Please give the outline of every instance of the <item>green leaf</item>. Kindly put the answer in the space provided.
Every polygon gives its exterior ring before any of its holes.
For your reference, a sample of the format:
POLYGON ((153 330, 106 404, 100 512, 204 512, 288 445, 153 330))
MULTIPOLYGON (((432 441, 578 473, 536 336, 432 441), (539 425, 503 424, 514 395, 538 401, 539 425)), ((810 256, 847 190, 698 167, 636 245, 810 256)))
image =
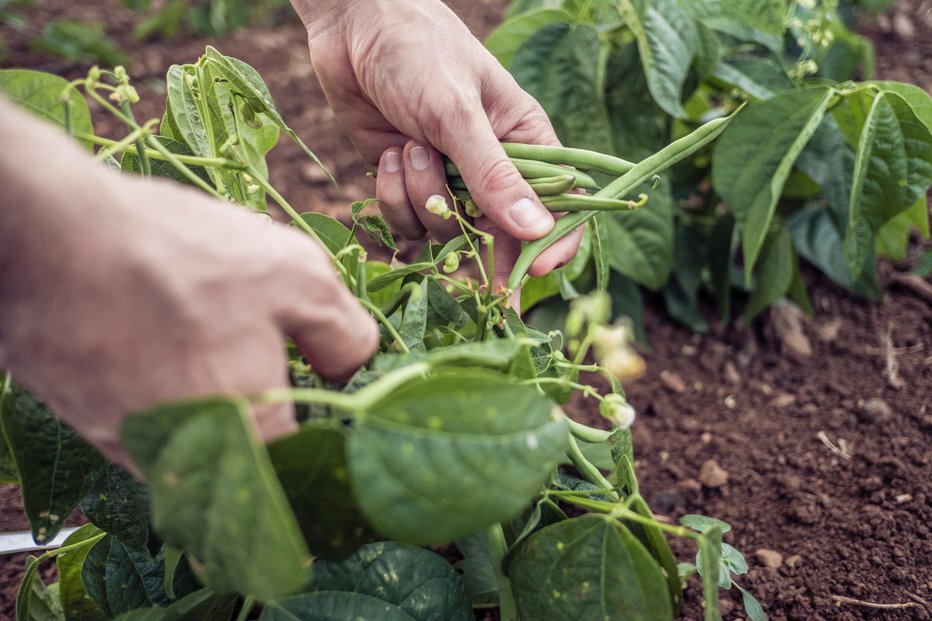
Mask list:
POLYGON ((732 531, 732 527, 727 523, 716 518, 697 514, 688 514, 681 517, 679 521, 682 525, 702 533, 706 533, 717 527, 722 534, 732 531))
POLYGON ((485 42, 485 46, 498 60, 504 67, 508 68, 514 56, 523 43, 545 26, 556 23, 570 23, 573 18, 571 14, 562 9, 554 9, 540 8, 509 18, 488 36, 485 42))
POLYGON ((277 110, 267 87, 258 72, 246 63, 235 58, 225 56, 211 46, 207 46, 205 55, 212 68, 229 81, 233 87, 257 113, 264 113, 275 122, 286 135, 290 138, 319 166, 333 179, 333 178, 317 157, 286 123, 277 110))
POLYGON ((64 521, 92 487, 107 464, 100 454, 63 423, 40 402, 24 390, 14 387, 10 397, 11 407, 3 408, 3 426, 20 478, 24 509, 37 544, 53 539, 61 528, 64 521))
POLYGON ((763 310, 784 296, 790 288, 793 281, 796 263, 796 258, 791 239, 788 233, 782 228, 772 234, 764 245, 759 263, 756 285, 751 294, 745 314, 746 321, 749 322, 763 310))
POLYGON ((409 275, 433 268, 435 263, 426 261, 424 262, 418 262, 394 269, 370 281, 367 290, 370 293, 379 291, 385 288, 399 280, 409 275))
POLYGON ((587 515, 545 527, 527 539, 511 559, 510 572, 515 599, 520 618, 529 621, 551 621, 555 619, 591 619, 627 621, 635 618, 647 621, 671 621, 673 615, 666 583, 660 568, 649 553, 630 531, 607 516, 587 515))
POLYGON ((15 621, 63 621, 65 617, 58 597, 57 590, 46 586, 38 574, 39 563, 36 557, 30 555, 26 558, 24 575, 17 592, 15 606, 15 621))
POLYGON ((721 565, 721 540, 722 532, 717 525, 703 531, 703 535, 699 540, 699 555, 697 555, 697 569, 702 577, 703 597, 705 612, 705 621, 721 621, 721 615, 719 599, 719 592, 721 565))
POLYGON ((40 35, 31 40, 30 45, 32 49, 55 54, 73 63, 84 65, 99 64, 112 67, 129 64, 130 59, 115 40, 108 36, 99 24, 63 19, 54 19, 46 23, 40 35))
MULTIPOLYGON (((165 118, 169 123, 162 122, 163 128, 171 128, 171 139, 186 143, 193 153, 201 157, 215 157, 199 108, 194 91, 191 86, 195 76, 193 65, 171 65, 166 76, 166 86, 167 96, 165 118)), ((217 174, 213 168, 207 168, 212 178, 217 174)))
POLYGON ((928 132, 932 133, 932 96, 920 87, 910 84, 888 81, 876 81, 867 83, 875 85, 883 91, 895 94, 903 100, 909 107, 915 116, 926 128, 928 132))
POLYGON ((657 104, 668 114, 677 118, 685 118, 686 114, 681 105, 685 81, 700 47, 700 37, 694 17, 679 0, 662 0, 640 1, 625 0, 619 3, 619 9, 637 41, 641 59, 649 90, 657 104))
POLYGON ((15 398, 12 388, 12 380, 9 374, 0 371, 0 375, 3 379, 0 383, 0 483, 20 485, 20 480, 11 446, 3 426, 3 421, 7 415, 3 413, 15 406, 15 398))
POLYGON ((130 417, 123 426, 124 446, 148 481, 152 497, 153 526, 166 543, 189 552, 192 568, 204 584, 218 592, 232 591, 251 594, 262 600, 283 596, 299 589, 305 582, 311 560, 297 522, 266 453, 253 436, 248 402, 237 399, 207 399, 159 407, 130 417))
MULTIPOLYGON (((22 69, 0 70, 0 92, 22 108, 60 127, 65 128, 65 108, 62 97, 69 82, 58 76, 42 72, 22 69)), ((71 127, 73 132, 93 134, 94 132, 89 109, 85 99, 77 89, 69 89, 68 94, 68 102, 70 106, 71 127)), ((85 143, 89 148, 93 148, 92 143, 85 143)))
POLYGON ((356 498, 365 515, 381 532, 408 543, 423 544, 447 542, 518 514, 539 488, 563 454, 568 439, 565 418, 535 388, 515 383, 505 376, 486 371, 461 369, 454 371, 442 371, 408 383, 359 417, 349 442, 350 472, 356 498))
POLYGON ((377 215, 367 215, 355 220, 359 226, 371 239, 379 244, 397 252, 399 249, 392 235, 388 226, 382 217, 377 215))
POLYGON ((351 243, 353 240, 350 230, 340 222, 333 218, 319 213, 308 212, 301 214, 301 218, 312 228, 324 244, 331 252, 335 254, 351 243))
POLYGON ((354 503, 347 472, 344 434, 335 429, 316 427, 307 425, 295 434, 277 441, 269 446, 270 459, 293 510, 312 554, 325 559, 336 560, 344 558, 364 544, 376 538, 354 503))
POLYGON ((742 575, 748 572, 748 565, 743 555, 735 548, 729 544, 723 542, 722 547, 722 563, 725 568, 736 575, 742 575))
POLYGON ((856 280, 874 246, 874 233, 889 220, 907 209, 924 196, 932 180, 932 135, 916 117, 907 102, 896 94, 877 93, 860 93, 851 97, 845 102, 868 109, 859 137, 844 242, 845 257, 852 275, 856 280), (854 98, 862 99, 859 103, 854 103, 854 98))
POLYGON ((607 247, 608 241, 603 231, 605 227, 604 223, 599 222, 604 219, 605 214, 599 214, 589 222, 590 236, 592 243, 592 252, 596 273, 596 289, 603 291, 607 290, 610 284, 610 264, 607 247))
MULTIPOLYGON (((661 567, 666 580, 671 604, 675 617, 679 612, 683 601, 682 584, 678 574, 676 559, 662 531, 656 526, 650 526, 635 522, 627 522, 625 524, 646 548, 654 559, 661 567)), ((654 517, 646 502, 638 495, 630 505, 631 509, 642 516, 650 519, 654 517)))
POLYGON ((100 529, 109 533, 131 548, 138 549, 145 547, 149 533, 149 496, 147 488, 128 472, 118 466, 110 464, 100 477, 92 490, 81 502, 81 508, 88 520, 100 529))
POLYGON ((703 0, 694 4, 695 8, 700 15, 706 18, 726 18, 748 28, 756 29, 762 32, 774 35, 782 35, 785 29, 785 20, 787 13, 787 0, 703 0))
POLYGON ((425 278, 419 285, 413 286, 404 309, 402 321, 398 331, 399 335, 410 350, 425 350, 424 339, 426 330, 429 307, 429 296, 428 289, 430 280, 425 278))
POLYGON ((427 278, 428 313, 426 325, 428 329, 450 327, 455 330, 462 328, 470 319, 457 301, 440 282, 432 278, 427 278))
POLYGON ((832 88, 814 87, 781 94, 751 107, 731 123, 717 142, 713 153, 712 170, 713 184, 734 215, 741 230, 746 278, 749 279, 769 230, 784 184, 798 156, 818 128, 835 93, 832 88))
MULTIPOLYGON (((96 621, 106 619, 104 613, 87 594, 82 576, 82 568, 92 545, 87 545, 68 552, 61 553, 56 559, 59 576, 59 595, 65 618, 69 620, 96 621)), ((89 524, 78 529, 64 541, 63 547, 68 547, 80 543, 100 534, 101 530, 89 524)))
POLYGON ((612 152, 611 129, 605 104, 603 82, 608 49, 595 28, 578 24, 554 23, 540 29, 521 46, 515 54, 509 68, 518 83, 539 101, 552 120, 553 126, 563 143, 569 146, 591 149, 601 152, 612 152))
MULTIPOLYGON (((487 535, 480 532, 467 536, 456 541, 456 546, 464 557, 454 563, 454 567, 461 577, 465 591, 473 607, 477 608, 494 606, 498 606, 500 601, 499 585, 494 566, 494 562, 490 554, 487 535)), ((535 507, 538 513, 540 508, 535 507)))
POLYGON ((721 61, 713 70, 712 76, 715 81, 729 87, 740 89, 756 100, 766 100, 771 98, 775 93, 791 89, 795 87, 776 57, 768 55, 766 56, 744 56, 730 57, 721 61))
POLYGON ((902 260, 906 258, 910 233, 914 228, 926 239, 930 237, 929 216, 926 199, 924 196, 914 203, 912 207, 888 220, 877 232, 875 236, 877 256, 897 260, 902 260))
POLYGON ((745 589, 737 585, 735 585, 742 594, 743 605, 746 613, 750 621, 767 621, 768 617, 764 611, 761 605, 755 597, 745 589))
POLYGON ((359 593, 331 592, 314 592, 269 602, 263 608, 258 621, 344 621, 349 620, 418 621, 396 606, 377 598, 359 593))
POLYGON ((236 608, 239 598, 234 594, 218 594, 206 588, 202 588, 172 603, 166 610, 172 616, 169 618, 181 621, 230 621, 236 608))
POLYGON ((656 103, 648 90, 640 56, 635 41, 613 47, 607 62, 605 96, 611 125, 614 153, 632 161, 642 160, 665 146, 669 140, 669 117, 656 103))
POLYGON ((351 557, 340 563, 318 562, 315 566, 314 575, 309 590, 320 592, 346 592, 367 595, 387 602, 417 621, 429 621, 437 619, 466 621, 473 619, 472 610, 461 580, 451 565, 442 557, 431 551, 395 542, 380 542, 364 546, 351 557))
POLYGON ((110 618, 142 607, 167 604, 163 587, 164 562, 152 557, 146 549, 130 549, 109 534, 87 551, 81 571, 81 577, 88 597, 110 618))
MULTIPOLYGON (((644 207, 628 212, 610 212, 605 214, 601 222, 608 259, 612 269, 651 289, 659 289, 667 280, 673 265, 674 231, 673 223, 674 207, 668 184, 664 182, 656 189, 650 192, 650 198, 644 207)), ((641 191, 649 191, 645 186, 641 191)))

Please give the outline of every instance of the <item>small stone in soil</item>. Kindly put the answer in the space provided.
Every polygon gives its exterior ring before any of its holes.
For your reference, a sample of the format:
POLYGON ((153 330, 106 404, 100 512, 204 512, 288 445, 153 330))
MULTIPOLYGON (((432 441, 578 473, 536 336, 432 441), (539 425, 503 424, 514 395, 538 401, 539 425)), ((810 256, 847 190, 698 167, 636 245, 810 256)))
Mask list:
POLYGON ((728 384, 735 385, 740 385, 742 381, 742 376, 733 362, 727 361, 724 366, 722 374, 725 380, 728 384))
POLYGON ((760 564, 765 567, 772 570, 776 570, 780 568, 784 561, 782 554, 772 549, 760 548, 755 551, 755 556, 760 564))
POLYGON ((883 423, 889 421, 893 414, 891 407, 881 398, 875 397, 867 400, 857 412, 856 415, 861 422, 876 423, 883 423))
POLYGON ((666 370, 660 373, 660 378, 665 387, 676 393, 683 393, 686 387, 685 383, 677 373, 666 370))
POLYGON ((795 395, 788 393, 780 393, 775 397, 771 400, 770 405, 778 409, 783 409, 795 403, 796 399, 795 395))
POLYGON ((698 478, 701 483, 707 487, 712 488, 718 488, 728 484, 729 473, 714 460, 708 460, 702 466, 698 478))

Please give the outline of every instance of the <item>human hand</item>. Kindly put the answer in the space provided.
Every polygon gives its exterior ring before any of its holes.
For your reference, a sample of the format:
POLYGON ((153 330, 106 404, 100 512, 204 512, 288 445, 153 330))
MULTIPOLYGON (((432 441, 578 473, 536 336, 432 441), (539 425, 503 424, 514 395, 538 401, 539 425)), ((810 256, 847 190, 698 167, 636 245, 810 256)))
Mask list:
MULTIPOLYGON (((442 220, 424 209, 427 198, 435 194, 447 197, 441 152, 454 160, 484 216, 476 224, 495 236, 495 281, 506 281, 520 248, 520 240, 535 240, 551 230, 554 220, 508 159, 499 141, 555 145, 560 144, 544 111, 513 79, 449 9, 437 0, 346 0, 334 3, 323 0, 292 0, 308 27, 310 52, 315 71, 334 112, 364 158, 379 167, 377 189, 383 215, 396 232, 409 239, 420 239, 426 232, 442 242, 461 233, 454 220, 442 220)), ((552 246, 536 260, 529 274, 540 276, 572 259, 583 233, 578 230, 552 246)))
MULTIPOLYGON (((284 337, 292 337, 320 375, 343 379, 374 354, 379 339, 376 325, 340 281, 322 249, 305 236, 265 217, 217 201, 174 183, 120 176, 89 160, 72 142, 52 128, 16 113, 14 126, 25 126, 26 141, 17 143, 16 129, 0 123, 3 144, 16 144, 0 156, 0 184, 5 188, 0 213, 0 301, 0 363, 66 421, 113 460, 128 464, 119 442, 121 422, 129 413, 167 401, 217 394, 248 394, 289 385, 284 337), (32 163, 41 159, 44 169, 36 171, 32 163)), ((290 404, 257 408, 255 421, 258 436, 267 441, 297 427, 290 404)))

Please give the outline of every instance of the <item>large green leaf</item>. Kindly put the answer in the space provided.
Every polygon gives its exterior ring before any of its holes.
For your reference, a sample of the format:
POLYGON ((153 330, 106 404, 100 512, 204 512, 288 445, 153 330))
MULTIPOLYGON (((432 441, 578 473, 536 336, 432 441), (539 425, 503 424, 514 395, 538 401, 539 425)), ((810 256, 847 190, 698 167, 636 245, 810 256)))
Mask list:
POLYGON ((763 248, 756 283, 749 300, 745 315, 747 321, 751 320, 766 307, 777 301, 786 294, 792 284, 795 270, 796 258, 791 239, 788 233, 781 228, 770 236, 763 248))
POLYGON ((551 621, 557 619, 597 619, 605 621, 670 621, 674 616, 665 578, 657 562, 629 530, 608 516, 587 515, 548 526, 529 537, 516 552, 510 563, 510 575, 520 618, 527 621, 551 621))
MULTIPOLYGON (((65 108, 62 97, 68 83, 65 79, 48 73, 22 69, 0 70, 0 93, 21 107, 52 123, 61 127, 65 127, 65 108)), ((85 99, 75 88, 68 90, 68 100, 70 107, 70 121, 72 131, 88 134, 94 133, 89 109, 85 99)))
POLYGON ((104 458, 61 421, 33 396, 21 389, 13 387, 11 407, 3 407, 3 428, 19 473, 24 509, 37 543, 43 543, 55 537, 65 520, 92 487, 106 465, 104 458))
POLYGON ((658 289, 666 282, 673 264, 673 223, 674 207, 668 184, 664 183, 655 190, 646 187, 642 190, 651 194, 648 203, 635 211, 606 213, 600 220, 604 247, 611 267, 640 284, 652 289, 658 289))
POLYGON ((168 544, 186 550, 190 555, 192 567, 205 585, 218 592, 234 591, 253 595, 262 600, 283 596, 297 591, 305 582, 311 559, 297 522, 266 453, 253 436, 248 401, 217 398, 164 406, 131 416, 123 426, 124 445, 149 483, 152 497, 153 526, 168 544))
POLYGON ((641 59, 635 41, 615 46, 609 55, 607 66, 605 97, 611 124, 614 152, 631 161, 640 161, 664 147, 669 140, 669 117, 655 102, 647 87, 647 81, 641 66, 641 59))
POLYGON ((834 95, 834 90, 826 87, 813 87, 781 94, 751 107, 732 122, 716 143, 712 166, 713 184, 735 216, 741 232, 746 276, 749 278, 766 237, 785 183, 796 159, 818 128, 834 95))
POLYGON ((406 621, 419 621, 399 608, 378 598, 357 593, 331 592, 314 592, 269 602, 262 609, 260 621, 344 621, 351 620, 406 621))
POLYGON ((46 586, 39 575, 39 563, 37 558, 31 555, 26 558, 25 571, 16 596, 15 611, 15 621, 64 621, 64 616, 58 594, 57 585, 46 586))
POLYGON ((301 219, 310 226, 331 253, 335 254, 341 250, 353 240, 351 232, 346 226, 332 217, 317 213, 309 212, 301 214, 301 219))
POLYGON ((96 526, 112 535, 129 547, 136 549, 145 548, 149 534, 149 494, 147 488, 128 472, 118 466, 111 464, 100 477, 92 490, 81 502, 81 508, 87 518, 96 526))
POLYGON ((376 537, 360 514, 354 502, 348 479, 345 452, 345 435, 336 429, 306 426, 297 433, 269 445, 270 460, 294 511, 311 552, 315 555, 327 559, 341 559, 376 537))
POLYGON ((922 197, 914 203, 912 207, 887 221, 875 235, 877 254, 882 257, 898 260, 906 259, 909 243, 910 232, 915 228, 926 239, 930 237, 929 214, 926 198, 922 197))
POLYGON ((643 69, 650 92, 657 104, 670 115, 679 118, 685 118, 686 114, 682 107, 683 88, 701 44, 699 32, 694 17, 680 0, 624 0, 618 3, 622 15, 637 40, 643 69))
POLYGON ((510 70, 520 85, 538 100, 550 116, 554 127, 563 142, 569 146, 591 149, 602 152, 612 152, 611 130, 604 98, 604 75, 608 48, 596 29, 589 26, 564 23, 554 23, 540 29, 517 50, 510 65, 510 70))
POLYGON ((867 257, 874 249, 874 234, 889 220, 907 209, 924 196, 932 180, 932 137, 924 124, 917 119, 907 101, 893 93, 859 92, 848 99, 854 109, 868 109, 859 137, 844 242, 845 257, 854 278, 858 277, 867 257))
POLYGON ((785 29, 785 21, 787 13, 787 0, 703 0, 694 4, 694 8, 703 18, 718 19, 727 19, 743 26, 774 35, 782 35, 785 29))
POLYGON ((518 384, 502 375, 486 371, 461 369, 454 371, 443 371, 409 383, 381 401, 368 412, 360 413, 348 446, 350 473, 356 498, 366 517, 383 533, 409 543, 422 544, 447 542, 518 514, 548 476, 565 451, 567 436, 565 417, 533 387, 518 384))
POLYGON ((503 66, 508 67, 517 51, 525 41, 543 27, 555 23, 563 22, 567 23, 572 21, 572 15, 563 9, 555 9, 539 8, 508 19, 489 35, 485 42, 485 46, 499 61, 503 66))
POLYGON ((87 553, 81 569, 81 578, 88 597, 110 618, 143 607, 167 603, 163 587, 164 563, 152 557, 146 549, 130 549, 109 534, 94 545, 87 553))
POLYGON ((320 592, 345 592, 362 594, 380 599, 396 607, 417 621, 467 621, 473 619, 471 606, 459 575, 444 558, 431 551, 395 542, 378 542, 366 546, 341 563, 321 562, 316 563, 310 590, 320 592))
POLYGON ((927 92, 921 88, 912 84, 888 81, 876 81, 869 83, 877 86, 882 90, 896 94, 909 106, 916 117, 926 128, 932 134, 932 96, 927 92))
MULTIPOLYGON (((87 594, 82 575, 82 570, 85 560, 93 545, 85 545, 60 554, 56 559, 59 576, 59 595, 65 617, 69 621, 96 621, 106 619, 104 613, 87 594)), ((69 536, 62 545, 66 548, 87 540, 100 534, 100 530, 93 525, 89 524, 80 528, 69 536)))
MULTIPOLYGON (((163 128, 171 128, 171 138, 186 143, 193 153, 201 157, 215 157, 196 99, 195 91, 192 87, 194 76, 193 66, 189 65, 182 66, 172 65, 167 72, 166 79, 167 100, 165 117, 162 124, 163 128)), ((208 171, 213 177, 216 173, 211 167, 208 171)))

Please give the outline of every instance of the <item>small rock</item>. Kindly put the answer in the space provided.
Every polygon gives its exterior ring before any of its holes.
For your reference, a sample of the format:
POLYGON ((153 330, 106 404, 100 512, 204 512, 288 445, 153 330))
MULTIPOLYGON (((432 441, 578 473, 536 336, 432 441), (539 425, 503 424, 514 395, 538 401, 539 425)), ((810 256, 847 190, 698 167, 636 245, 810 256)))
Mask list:
POLYGON ((730 599, 720 598, 719 605, 722 616, 726 616, 732 612, 734 608, 734 602, 730 599))
POLYGON ((792 555, 786 558, 784 562, 788 567, 792 569, 799 565, 802 561, 801 555, 795 554, 797 555, 792 555))
POLYGON ((801 313, 796 307, 786 303, 778 303, 771 307, 769 313, 769 318, 775 334, 779 340, 784 353, 796 359, 807 359, 812 356, 812 347, 809 339, 803 331, 801 313))
POLYGON ((893 414, 891 407, 881 398, 874 397, 864 402, 861 409, 857 411, 857 416, 862 422, 881 423, 889 421, 893 414))
POLYGON ((665 387, 676 393, 684 393, 686 386, 682 378, 675 372, 665 370, 660 374, 660 378, 665 387))
POLYGON ((740 385, 742 381, 742 376, 733 362, 727 361, 723 368, 722 374, 726 383, 733 385, 740 385))
POLYGON ((836 318, 821 324, 816 329, 817 335, 823 342, 830 343, 835 341, 838 337, 843 326, 842 320, 836 318))
POLYGON ((729 473, 724 469, 714 460, 707 460, 701 467, 698 479, 705 486, 711 488, 718 488, 728 484, 729 473))
POLYGON ((711 442, 713 438, 712 434, 708 432, 703 432, 700 437, 700 442, 703 444, 707 444, 711 442))
POLYGON ((759 563, 766 568, 773 570, 778 570, 783 564, 784 560, 782 554, 772 549, 761 548, 755 551, 755 555, 759 563))
POLYGON ((788 393, 779 393, 775 398, 771 400, 770 405, 776 408, 781 409, 787 408, 795 403, 796 399, 795 395, 788 393))
POLYGON ((679 486, 686 492, 698 494, 702 489, 702 484, 695 479, 685 479, 679 482, 679 486))
POLYGON ((912 501, 914 497, 910 494, 906 493, 895 496, 895 501, 899 504, 907 503, 912 501))
POLYGON ((916 37, 916 29, 911 19, 903 13, 898 13, 894 15, 892 22, 893 29, 902 40, 910 40, 916 37))

